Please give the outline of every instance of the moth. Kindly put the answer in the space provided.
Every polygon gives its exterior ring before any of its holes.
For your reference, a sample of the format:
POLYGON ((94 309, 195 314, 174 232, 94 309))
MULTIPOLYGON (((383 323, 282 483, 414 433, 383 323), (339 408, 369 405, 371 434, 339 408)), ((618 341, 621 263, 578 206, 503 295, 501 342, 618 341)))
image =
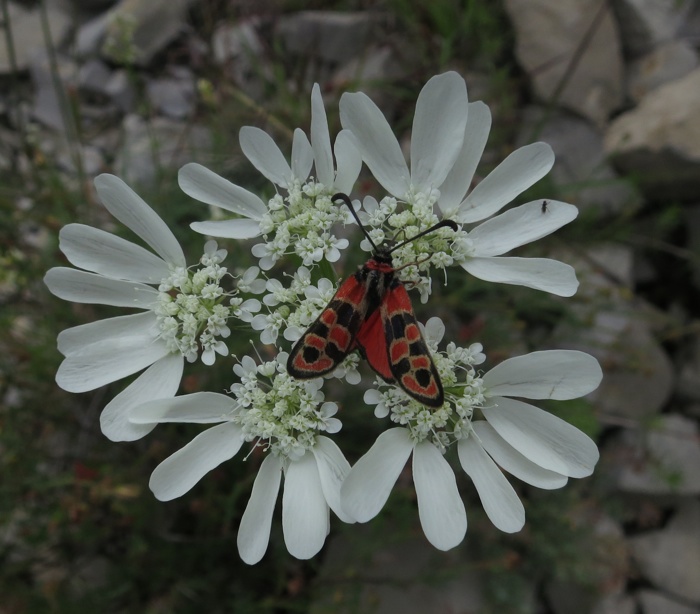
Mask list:
POLYGON ((287 363, 288 373, 295 378, 306 379, 318 377, 333 371, 348 354, 357 349, 373 370, 387 382, 399 386, 410 396, 428 407, 437 408, 444 403, 444 390, 434 363, 419 328, 406 287, 397 274, 399 270, 393 266, 391 253, 414 240, 443 227, 448 227, 455 231, 459 228, 454 221, 444 220, 398 245, 377 247, 360 221, 347 194, 337 194, 332 197, 333 202, 341 201, 347 206, 373 248, 373 255, 356 273, 343 282, 327 306, 292 348, 287 363))

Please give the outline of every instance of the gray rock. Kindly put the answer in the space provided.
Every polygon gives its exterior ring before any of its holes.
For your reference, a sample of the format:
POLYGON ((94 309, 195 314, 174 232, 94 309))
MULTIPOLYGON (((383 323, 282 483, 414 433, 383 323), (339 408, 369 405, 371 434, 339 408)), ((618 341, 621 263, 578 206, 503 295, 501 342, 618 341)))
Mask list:
MULTIPOLYGON (((45 52, 47 45, 41 21, 41 13, 39 8, 28 10, 13 2, 7 2, 7 6, 9 18, 9 26, 0 28, 0 74, 9 74, 15 69, 22 71, 28 68, 33 57, 38 53, 45 52), (8 30, 11 34, 14 51, 15 64, 13 65, 9 51, 8 30)), ((70 31, 71 23, 69 16, 58 8, 52 5, 47 5, 46 9, 52 43, 55 49, 62 45, 70 31)))
POLYGON ((34 119, 51 128, 66 133, 70 128, 66 123, 72 121, 70 103, 68 96, 68 91, 73 89, 77 81, 78 70, 76 64, 70 60, 59 56, 57 59, 58 69, 59 90, 56 89, 57 84, 53 74, 53 69, 48 57, 44 55, 39 55, 31 62, 30 71, 35 93, 31 115, 34 119))
POLYGON ((374 20, 369 12, 344 13, 333 11, 302 11, 279 18, 275 28, 275 35, 283 44, 285 49, 291 54, 322 59, 326 61, 343 64, 360 54, 366 47, 373 32, 374 20))
POLYGON ((112 76, 112 72, 106 64, 100 60, 94 58, 89 60, 81 66, 78 72, 77 83, 82 93, 104 95, 106 94, 106 87, 112 76))
MULTIPOLYGON (((407 539, 387 530, 382 533, 381 546, 372 549, 371 554, 357 548, 355 544, 369 542, 341 536, 331 539, 319 575, 319 589, 309 610, 311 614, 350 614, 356 612, 371 612, 375 614, 423 614, 433 612, 481 612, 484 606, 479 571, 458 558, 457 550, 447 553, 439 553, 423 539, 407 539)), ((364 527, 355 526, 353 531, 364 530, 364 527)))
POLYGON ((264 95, 266 82, 274 80, 273 68, 265 61, 265 48, 258 32, 260 21, 256 17, 233 24, 221 24, 214 32, 212 39, 212 49, 214 58, 217 63, 224 66, 234 82, 240 88, 250 97, 255 100, 261 100, 264 95))
POLYGON ((136 91, 132 83, 126 70, 122 69, 113 72, 111 77, 105 86, 105 94, 109 97, 110 101, 114 104, 124 113, 128 113, 134 110, 136 99, 136 91))
POLYGON ((605 149, 612 157, 616 167, 624 173, 632 173, 639 178, 640 187, 651 197, 667 200, 696 200, 700 189, 700 67, 682 78, 662 86, 646 95, 637 108, 623 114, 613 121, 605 137, 605 149))
POLYGON ((151 104, 157 111, 166 116, 176 119, 183 119, 190 116, 194 113, 196 100, 196 90, 194 77, 190 71, 178 77, 164 77, 147 81, 146 91, 151 104))
POLYGON ((641 614, 700 614, 700 607, 696 607, 681 603, 668 597, 662 593, 649 590, 642 590, 635 594, 641 609, 641 614))
POLYGON ((597 607, 602 609, 601 602, 607 600, 618 603, 624 590, 629 566, 629 554, 622 527, 610 517, 594 509, 586 509, 571 520, 574 524, 589 527, 592 535, 579 554, 581 564, 585 566, 586 584, 555 579, 548 582, 546 588, 548 602, 556 614, 589 614, 597 607))
POLYGON ((110 13, 110 18, 107 24, 106 36, 100 52, 103 56, 113 61, 127 63, 133 62, 139 66, 147 66, 155 55, 183 31, 185 18, 189 0, 122 0, 110 13))
POLYGON ((623 492, 659 495, 679 495, 700 494, 700 442, 697 423, 693 420, 680 415, 666 414, 656 418, 648 429, 625 429, 610 446, 617 460, 614 464, 618 489, 623 492))
POLYGON ((613 595, 607 596, 595 603, 589 614, 637 614, 636 604, 633 598, 628 595, 613 595))
POLYGON ((99 52, 107 59, 114 62, 142 66, 148 65, 155 55, 159 52, 185 29, 186 13, 193 0, 121 0, 113 8, 85 24, 79 29, 76 39, 76 51, 80 58, 93 55, 99 52))
POLYGON ((700 500, 687 500, 666 527, 660 530, 630 538, 629 542, 633 558, 644 577, 659 589, 695 604, 700 604, 700 500))
POLYGON ((633 62, 629 66, 626 80, 627 94, 633 101, 638 103, 643 97, 651 91, 669 82, 673 81, 686 75, 698 67, 699 61, 698 53, 688 41, 679 40, 666 43, 655 47, 652 51, 633 62))
POLYGON ((259 19, 250 19, 233 24, 225 23, 218 26, 215 30, 212 37, 212 49, 214 60, 219 64, 226 64, 232 61, 246 60, 250 67, 251 59, 262 54, 265 49, 258 33, 259 19))
POLYGON ((187 162, 195 161, 211 148, 211 136, 208 130, 198 125, 187 125, 162 117, 157 117, 148 123, 138 115, 130 115, 125 118, 123 123, 124 141, 115 161, 116 173, 130 184, 152 184, 156 180, 161 169, 178 169, 187 162))
POLYGON ((659 315, 649 306, 639 299, 630 299, 630 293, 633 276, 633 254, 630 248, 613 245, 600 245, 588 250, 582 259, 565 258, 576 269, 580 284, 578 294, 568 301, 579 322, 572 324, 561 324, 554 335, 559 346, 583 350, 595 356, 603 366, 604 376, 601 385, 589 397, 602 417, 613 422, 630 418, 637 420, 658 414, 670 397, 673 387, 674 368, 668 356, 652 333, 652 328, 659 315))
POLYGON ((689 13, 685 17, 677 33, 678 38, 685 40, 695 47, 700 47, 700 4, 696 0, 693 5, 689 13))
POLYGON ((64 142, 57 152, 56 161, 57 167, 76 175, 78 163, 82 168, 82 172, 87 176, 92 178, 104 170, 105 164, 104 158, 100 150, 96 147, 88 145, 78 145, 70 146, 64 142), (76 159, 76 151, 80 158, 76 159))
POLYGON ((612 5, 614 11, 617 16, 624 48, 627 54, 634 58, 649 52, 657 45, 671 41, 694 4, 694 0, 613 0, 612 5))
MULTIPOLYGON (((648 323, 641 320, 628 319, 617 314, 608 312, 596 317, 593 326, 599 337, 606 337, 612 332, 616 333, 615 343, 604 349, 588 348, 604 364, 604 377, 601 386, 590 395, 598 411, 614 422, 620 418, 632 418, 636 420, 658 414, 663 408, 670 397, 673 386, 673 366, 667 354, 650 331, 648 323)), ((631 304, 626 307, 632 309, 639 308, 631 304)))
POLYGON ((405 77, 410 69, 400 61, 394 47, 389 45, 370 45, 363 53, 361 57, 355 57, 335 71, 329 80, 333 90, 340 91, 346 89, 350 83, 353 88, 360 89, 367 95, 381 108, 386 112, 390 111, 387 104, 392 97, 387 88, 377 84, 397 81, 405 77))
POLYGON ((110 17, 110 13, 108 12, 99 15, 83 24, 78 29, 75 37, 74 52, 78 58, 88 58, 97 55, 105 38, 110 17))
POLYGON ((576 47, 584 38, 601 5, 598 0, 562 0, 556 3, 549 0, 533 0, 529 2, 506 0, 505 5, 516 33, 516 52, 518 60, 530 78, 534 91, 539 99, 548 102, 557 95, 556 103, 588 118, 598 125, 603 125, 612 111, 618 108, 623 100, 623 65, 617 27, 609 11, 605 11, 584 50, 576 47), (576 66, 572 68, 572 61, 580 51, 576 66), (567 81, 559 93, 563 80, 567 81))
POLYGON ((523 125, 518 142, 523 145, 531 142, 535 139, 544 141, 552 147, 556 157, 554 166, 549 176, 558 186, 561 199, 576 205, 583 210, 593 209, 602 215, 618 214, 624 209, 637 206, 640 198, 629 182, 621 179, 607 161, 603 145, 603 136, 600 130, 584 119, 569 113, 556 111, 547 117, 546 109, 531 107, 524 112, 523 125))

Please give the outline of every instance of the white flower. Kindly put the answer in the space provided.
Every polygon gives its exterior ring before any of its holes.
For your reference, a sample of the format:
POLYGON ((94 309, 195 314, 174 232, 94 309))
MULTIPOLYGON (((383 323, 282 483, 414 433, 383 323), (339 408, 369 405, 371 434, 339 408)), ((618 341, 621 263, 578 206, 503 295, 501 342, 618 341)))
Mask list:
MULTIPOLYGON (((453 248, 455 259, 469 273, 483 280, 525 286, 546 291, 561 296, 572 296, 579 287, 573 267, 551 259, 533 258, 501 257, 505 253, 550 234, 577 218, 578 210, 573 205, 548 199, 545 212, 542 207, 545 200, 537 200, 512 209, 481 224, 463 236, 453 248)), ((512 153, 471 191, 469 191, 490 130, 491 116, 489 109, 482 101, 469 104, 469 114, 462 149, 454 165, 440 189, 440 198, 437 204, 445 217, 464 224, 479 222, 497 213, 515 198, 545 176, 553 166, 554 155, 549 144, 539 142, 522 147, 512 153)))
POLYGON ((361 161, 351 134, 345 130, 338 133, 333 150, 319 86, 315 84, 311 97, 311 142, 300 128, 295 131, 292 146, 291 166, 270 136, 258 128, 245 127, 240 130, 240 144, 244 154, 259 171, 279 188, 286 190, 286 196, 277 194, 266 204, 254 194, 226 180, 198 164, 187 164, 179 172, 180 187, 190 196, 207 204, 230 211, 240 217, 221 221, 196 222, 190 225, 195 231, 212 236, 241 239, 263 236, 265 242, 253 246, 253 254, 260 259, 260 268, 268 271, 290 249, 301 257, 308 267, 325 257, 330 263, 338 260, 341 250, 348 246, 347 239, 338 239, 328 231, 334 222, 348 220, 348 214, 329 199, 336 192, 350 192, 361 168, 361 161), (313 165, 315 169, 315 178, 309 176, 313 165), (334 169, 333 153, 337 164, 334 169))
POLYGON ((259 314, 253 317, 250 322, 252 329, 261 332, 260 339, 262 343, 267 345, 276 343, 280 329, 285 326, 284 317, 279 311, 274 311, 268 314, 259 314))
POLYGON ((300 382, 289 377, 284 367, 288 355, 282 353, 273 361, 259 365, 246 356, 234 370, 241 380, 231 388, 234 397, 212 393, 198 393, 140 404, 131 411, 131 420, 137 424, 154 424, 164 422, 219 424, 201 433, 188 444, 165 460, 154 471, 148 484, 156 497, 163 502, 184 495, 209 471, 237 454, 246 440, 268 452, 259 469, 248 504, 241 520, 237 541, 240 556, 246 563, 254 564, 262 558, 268 546, 272 518, 283 474, 282 521, 285 542, 290 553, 301 560, 311 558, 322 548, 328 531, 330 508, 345 522, 355 522, 340 507, 340 487, 350 468, 338 446, 319 432, 335 433, 340 429, 340 421, 333 417, 337 410, 337 404, 324 402, 319 380, 300 382))
MULTIPOLYGON (((579 430, 553 415, 509 396, 539 399, 571 399, 585 395, 597 387, 603 375, 594 357, 576 351, 552 350, 510 359, 495 367, 478 382, 469 374, 462 384, 455 381, 446 386, 446 406, 428 415, 412 399, 400 407, 395 393, 366 392, 365 401, 378 405, 375 414, 391 415, 394 421, 407 425, 385 431, 351 470, 341 489, 341 501, 345 511, 359 522, 366 522, 378 514, 409 457, 413 454, 412 466, 421 524, 428 540, 437 548, 446 550, 459 544, 465 535, 467 524, 466 513, 458 492, 452 470, 441 453, 456 439, 461 466, 472 479, 487 514, 496 527, 506 532, 515 532, 522 528, 525 518, 522 503, 498 466, 531 485, 549 489, 562 487, 569 477, 584 477, 591 474, 599 456, 595 443, 579 430), (444 412, 443 431, 436 432, 437 412, 444 412), (475 410, 481 411, 486 420, 471 421, 475 410)), ((425 329, 431 345, 442 335, 441 324, 433 320, 425 329)), ((480 348, 470 348, 469 355, 479 361, 480 348)), ((453 347, 452 356, 461 355, 453 347)), ((438 360, 451 361, 447 355, 438 360)))
POLYGON ((101 230, 78 224, 67 225, 60 233, 61 249, 71 263, 85 270, 57 267, 47 272, 44 280, 50 291, 58 297, 79 303, 102 304, 141 310, 138 314, 115 317, 65 330, 58 336, 58 349, 65 357, 56 375, 57 385, 70 392, 85 392, 118 380, 147 368, 147 370, 106 406, 101 415, 101 427, 106 436, 113 440, 135 440, 152 431, 153 425, 132 425, 127 418, 128 409, 136 403, 175 395, 183 372, 183 353, 172 351, 162 332, 156 312, 160 295, 157 287, 167 278, 179 271, 184 273, 186 262, 182 250, 174 236, 157 214, 122 181, 112 175, 101 175, 94 180, 98 195, 107 209, 148 244, 158 256, 138 245, 101 230))
MULTIPOLYGON (((387 224, 396 229, 406 229, 408 237, 438 221, 432 206, 437 205, 444 217, 462 224, 479 222, 495 214, 521 193, 547 174, 554 162, 553 152, 546 143, 536 143, 520 148, 509 156, 467 195, 490 129, 491 119, 488 107, 482 101, 468 104, 464 81, 457 73, 449 72, 430 79, 419 94, 413 126, 411 145, 411 168, 409 172, 399 144, 381 111, 362 93, 344 94, 340 103, 342 125, 353 133, 363 159, 378 181, 390 194, 406 203, 410 209, 389 215, 370 205, 369 222, 387 224), (416 232, 408 232, 408 226, 416 226, 416 232)), ((461 230, 454 234, 449 249, 441 241, 449 236, 447 232, 426 239, 423 249, 413 244, 403 253, 394 254, 398 263, 417 261, 422 254, 431 254, 431 265, 443 268, 455 262, 476 277, 489 281, 526 286, 564 296, 573 296, 578 286, 574 270, 568 265, 551 259, 502 257, 507 252, 548 235, 574 219, 578 212, 575 206, 547 199, 547 208, 543 210, 543 199, 513 209, 486 222, 469 232, 461 230)), ((422 288, 421 299, 426 300, 429 289, 422 288)))
POLYGON ((425 534, 432 545, 441 550, 448 550, 459 544, 466 534, 467 520, 465 509, 456 484, 454 473, 440 451, 430 441, 412 442, 408 429, 398 427, 386 431, 379 436, 373 446, 352 468, 341 489, 341 502, 345 511, 359 522, 367 522, 379 513, 410 456, 413 452, 413 476, 417 496, 420 520, 425 534))
POLYGON ((456 72, 448 72, 430 79, 420 93, 416 105, 410 150, 411 166, 410 173, 399 143, 381 111, 364 93, 346 93, 341 97, 340 106, 341 122, 344 128, 350 130, 356 139, 356 145, 363 159, 378 182, 392 195, 401 200, 408 200, 417 192, 429 195, 442 185, 463 147, 464 133, 467 124, 468 100, 465 82, 456 72))
POLYGON ((358 369, 360 361, 360 357, 357 352, 353 352, 346 357, 340 364, 328 377, 332 377, 340 379, 345 379, 347 383, 354 386, 360 383, 361 379, 362 379, 358 369))

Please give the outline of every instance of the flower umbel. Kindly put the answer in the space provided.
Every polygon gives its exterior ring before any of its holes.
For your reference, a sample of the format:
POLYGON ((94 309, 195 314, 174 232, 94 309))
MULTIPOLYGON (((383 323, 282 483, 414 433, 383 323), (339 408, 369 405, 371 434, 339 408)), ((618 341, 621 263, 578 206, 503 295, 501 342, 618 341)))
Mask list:
MULTIPOLYGON (((232 316, 246 320, 247 313, 259 310, 260 304, 254 299, 239 303, 236 310, 224 300, 238 301, 238 291, 227 293, 219 286, 227 271, 219 264, 226 254, 225 250, 218 250, 215 242, 208 242, 201 260, 201 268, 193 272, 187 267, 183 251, 172 233, 152 209, 120 179, 111 175, 101 175, 95 179, 96 190, 106 208, 151 247, 157 254, 102 230, 79 224, 69 224, 60 231, 60 247, 70 262, 83 270, 59 267, 48 270, 44 280, 50 291, 60 298, 80 303, 100 304, 137 309, 142 313, 111 318, 65 330, 58 336, 58 348, 65 357, 55 377, 60 387, 70 392, 84 392, 124 378, 142 370, 147 370, 109 403, 100 416, 103 434, 115 441, 139 439, 150 431, 152 426, 131 424, 128 420, 128 411, 136 402, 175 396, 183 371, 183 359, 193 362, 201 351, 204 364, 213 364, 215 353, 227 354, 223 340, 231 333, 226 323, 232 316)), ((248 278, 257 272, 248 270, 248 278)))
POLYGON ((354 522, 340 507, 340 486, 350 467, 337 445, 321 433, 334 434, 342 425, 334 416, 338 408, 335 403, 323 401, 322 380, 298 381, 288 375, 285 368, 287 355, 281 352, 275 360, 257 365, 252 358, 246 357, 233 369, 240 381, 231 387, 231 396, 209 393, 199 393, 141 404, 131 411, 131 420, 136 424, 154 424, 165 422, 222 423, 200 434, 191 442, 161 463, 152 474, 150 486, 158 500, 170 500, 185 494, 209 471, 238 453, 245 441, 265 453, 238 535, 239 554, 249 564, 258 563, 267 549, 273 512, 283 474, 285 481, 282 507, 284 536, 289 552, 297 558, 305 559, 315 555, 324 544, 327 533, 329 507, 345 522, 354 522))
POLYGON ((263 270, 270 270, 284 255, 295 254, 301 258, 304 266, 312 266, 324 259, 335 263, 348 245, 347 239, 338 239, 331 230, 335 223, 348 221, 348 215, 331 202, 330 196, 339 191, 349 193, 360 171, 361 161, 350 133, 346 129, 338 133, 333 151, 319 86, 315 85, 312 91, 311 142, 300 128, 295 131, 292 145, 291 166, 270 136, 259 128, 245 127, 240 130, 240 142, 243 152, 253 165, 284 194, 277 193, 266 203, 256 195, 226 180, 198 164, 188 164, 181 169, 179 176, 180 188, 194 198, 242 217, 221 221, 197 222, 191 225, 195 231, 212 236, 239 239, 263 236, 263 242, 253 246, 252 252, 263 270), (313 165, 316 177, 310 175, 313 165), (336 166, 332 163, 335 152, 336 166))
MULTIPOLYGON (((160 501, 182 497, 213 469, 245 450, 242 460, 258 472, 236 538, 241 559, 253 565, 267 551, 276 502, 282 489, 282 527, 287 550, 303 560, 318 554, 328 534, 331 509, 343 522, 366 522, 378 514, 410 457, 420 520, 428 540, 441 551, 455 547, 466 536, 467 515, 447 453, 451 448, 473 483, 489 518, 503 532, 519 531, 525 521, 524 507, 502 471, 540 488, 561 488, 569 478, 589 476, 599 457, 594 441, 565 421, 521 399, 574 399, 596 389, 602 374, 596 359, 579 351, 552 350, 506 359, 485 374, 477 369, 486 360, 481 344, 440 346, 446 328, 434 317, 419 332, 408 291, 416 290, 425 304, 432 291, 431 271, 437 267, 447 283, 447 268, 457 265, 478 278, 571 296, 579 285, 572 267, 552 259, 507 257, 509 251, 542 238, 575 219, 577 207, 548 198, 502 209, 550 171, 554 155, 547 144, 537 143, 517 149, 480 182, 473 182, 490 128, 491 114, 482 102, 469 103, 464 79, 453 71, 429 79, 418 96, 410 140, 410 164, 384 115, 364 93, 344 93, 339 104, 342 128, 332 145, 320 86, 312 89, 310 130, 294 129, 289 160, 270 136, 258 128, 242 127, 239 137, 242 152, 275 189, 263 198, 197 164, 187 164, 179 171, 179 186, 191 197, 210 206, 213 219, 190 224, 199 235, 248 241, 256 266, 230 266, 227 250, 208 238, 202 256, 190 266, 178 241, 157 214, 119 178, 103 174, 94 181, 102 204, 151 249, 88 226, 70 223, 60 232, 60 248, 75 268, 57 267, 46 272, 45 283, 56 296, 79 303, 125 307, 135 312, 64 330, 57 339, 64 358, 55 380, 69 392, 84 392, 142 372, 108 403, 100 417, 102 430, 112 441, 135 441, 163 422, 210 425, 154 469, 148 485, 160 501), (339 405, 328 391, 361 383, 365 361, 380 375, 363 397, 377 418, 392 422, 352 469, 332 437, 340 430, 339 405), (176 396, 186 363, 198 361, 210 368, 232 359, 234 379, 224 394, 204 391, 176 396), (349 244, 338 226, 359 223, 366 235, 359 245, 374 254, 357 272, 341 281, 334 267, 349 244), (354 201, 349 198, 364 161, 384 192, 354 201), (246 351, 248 338, 259 338, 265 348, 246 351), (227 343, 244 350, 231 357, 227 343)), ((187 379, 188 390, 210 379, 194 377, 187 379)), ((227 244, 235 259, 241 251, 227 244)))
MULTIPOLYGON (((365 199, 369 224, 391 236, 400 231, 410 236, 438 222, 438 214, 464 225, 483 221, 497 213, 518 195, 542 178, 553 167, 554 155, 548 144, 536 143, 516 150, 470 192, 470 187, 490 129, 491 117, 488 107, 482 102, 468 103, 464 80, 456 72, 447 72, 429 80, 419 94, 413 124, 410 153, 411 161, 410 173, 398 141, 380 109, 363 93, 343 94, 340 104, 342 126, 352 132, 363 160, 389 196, 379 201, 365 199)), ((547 199, 546 215, 542 215, 542 199, 514 208, 485 222, 469 231, 462 229, 452 238, 448 248, 439 235, 426 237, 424 246, 415 245, 410 248, 415 253, 397 254, 397 263, 413 262, 417 253, 435 253, 429 264, 442 269, 455 263, 480 279, 502 283, 522 285, 564 296, 574 295, 578 285, 573 267, 550 259, 502 257, 507 252, 548 235, 574 219, 578 212, 575 206, 547 199)), ((427 288, 421 291, 424 302, 430 292, 427 288)), ((421 271, 428 271, 428 263, 421 271)))
MULTIPOLYGON (((413 473, 422 527, 429 541, 437 548, 447 550, 462 542, 467 526, 466 513, 458 492, 453 472, 443 455, 447 448, 456 443, 461 466, 472 479, 487 514, 496 527, 506 532, 519 531, 524 523, 524 510, 518 497, 496 464, 527 483, 543 488, 563 487, 569 477, 584 477, 591 474, 599 456, 595 443, 579 430, 560 419, 529 404, 508 398, 514 396, 538 399, 573 399, 588 393, 597 387, 603 375, 595 358, 581 352, 561 350, 534 353, 505 361, 481 377, 472 367, 485 359, 479 344, 460 349, 450 342, 444 352, 432 352, 445 388, 446 403, 432 413, 396 389, 378 381, 379 388, 365 393, 365 401, 376 405, 375 415, 386 416, 401 426, 384 432, 367 453, 352 469, 341 490, 343 508, 358 521, 367 522, 380 511, 408 458, 413 454, 413 473), (480 413, 486 420, 476 419, 480 413)), ((438 318, 431 318, 425 328, 425 339, 434 349, 444 333, 444 327, 438 318)))

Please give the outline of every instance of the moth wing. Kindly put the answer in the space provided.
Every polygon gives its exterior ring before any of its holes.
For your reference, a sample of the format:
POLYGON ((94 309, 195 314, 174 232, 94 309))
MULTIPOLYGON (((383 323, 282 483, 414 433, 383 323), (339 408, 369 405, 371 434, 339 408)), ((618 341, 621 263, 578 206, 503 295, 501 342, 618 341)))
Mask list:
POLYGON ((390 368, 387 349, 387 343, 385 337, 383 320, 382 320, 379 308, 373 312, 361 326, 356 337, 356 343, 359 348, 362 355, 368 362, 371 368, 386 381, 389 383, 394 383, 394 378, 390 368))
POLYGON ((324 375, 334 370, 337 366, 355 347, 355 339, 364 319, 366 310, 366 287, 353 275, 343 282, 333 298, 319 316, 292 348, 287 363, 287 371, 295 378, 308 379, 324 375))
POLYGON ((397 279, 395 284, 388 290, 380 307, 389 369, 397 384, 410 396, 428 407, 439 408, 444 402, 444 391, 436 368, 414 315, 412 305, 406 287, 397 279))

